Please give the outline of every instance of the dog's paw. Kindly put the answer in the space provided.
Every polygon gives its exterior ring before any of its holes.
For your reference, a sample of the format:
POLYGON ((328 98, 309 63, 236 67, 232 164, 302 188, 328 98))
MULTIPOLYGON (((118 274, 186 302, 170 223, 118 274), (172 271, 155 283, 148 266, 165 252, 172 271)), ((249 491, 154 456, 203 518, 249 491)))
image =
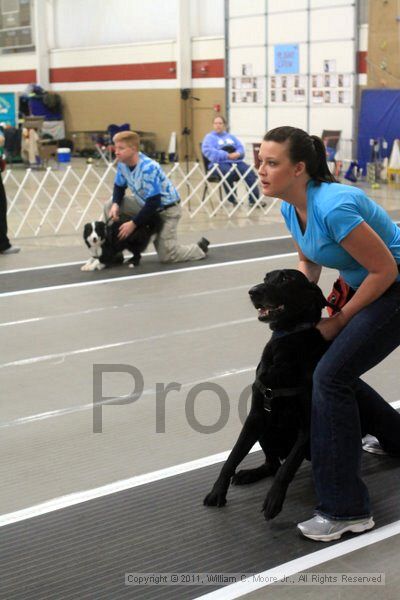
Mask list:
POLYGON ((106 265, 100 262, 100 260, 96 258, 97 259, 92 259, 85 264, 81 268, 82 271, 89 271, 91 272, 96 270, 100 270, 104 269, 106 265))
POLYGON ((221 507, 225 506, 227 493, 229 486, 229 480, 224 479, 223 482, 217 481, 214 485, 210 493, 204 498, 203 503, 206 506, 214 506, 221 507))
POLYGON ((268 493, 264 502, 262 511, 266 520, 270 520, 274 518, 281 512, 283 505, 286 493, 286 488, 278 484, 276 486, 275 482, 268 493))
POLYGON ((88 271, 90 270, 90 266, 94 261, 93 257, 92 259, 91 257, 86 263, 82 265, 80 270, 83 271, 88 271))

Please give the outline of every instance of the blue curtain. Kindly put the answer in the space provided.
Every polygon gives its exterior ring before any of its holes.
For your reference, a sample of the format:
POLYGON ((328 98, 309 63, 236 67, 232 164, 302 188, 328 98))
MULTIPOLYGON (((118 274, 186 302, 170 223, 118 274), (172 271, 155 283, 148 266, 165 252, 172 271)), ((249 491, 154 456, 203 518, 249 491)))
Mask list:
POLYGON ((385 155, 390 156, 391 151, 394 139, 400 138, 400 90, 388 89, 383 90, 364 90, 362 93, 359 120, 358 147, 358 162, 365 172, 366 163, 370 161, 371 153, 370 139, 375 139, 384 138, 388 143, 388 149, 385 155))

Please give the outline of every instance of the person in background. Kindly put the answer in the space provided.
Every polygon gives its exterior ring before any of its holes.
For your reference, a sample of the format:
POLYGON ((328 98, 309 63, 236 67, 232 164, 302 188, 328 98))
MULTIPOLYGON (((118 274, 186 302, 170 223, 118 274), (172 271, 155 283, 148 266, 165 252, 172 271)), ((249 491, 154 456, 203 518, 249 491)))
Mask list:
POLYGON ((250 190, 249 197, 249 205, 252 206, 259 200, 260 195, 257 178, 254 172, 247 163, 243 161, 245 153, 244 147, 237 137, 226 131, 227 123, 223 116, 216 116, 213 121, 213 131, 209 133, 204 137, 201 148, 203 154, 209 162, 209 170, 214 164, 218 164, 219 170, 224 176, 229 173, 224 183, 224 188, 228 196, 228 201, 236 206, 237 200, 236 195, 232 188, 237 180, 238 176, 234 169, 230 174, 233 164, 242 176, 244 176, 244 181, 250 190))
POLYGON ((297 128, 285 126, 270 130, 265 136, 260 151, 259 177, 264 195, 283 199, 281 211, 298 251, 299 270, 317 284, 323 266, 338 270, 342 279, 352 291, 342 309, 331 317, 322 319, 316 326, 324 338, 332 342, 317 366, 313 378, 311 425, 311 460, 318 504, 313 518, 298 524, 299 531, 311 540, 324 541, 339 539, 344 532, 363 532, 374 527, 367 487, 361 479, 362 426, 358 405, 362 406, 362 413, 368 415, 367 422, 376 424, 372 433, 388 453, 400 454, 400 414, 360 377, 379 363, 400 345, 400 230, 383 209, 358 188, 337 183, 329 170, 326 159, 326 149, 321 139, 297 128))
POLYGON ((163 224, 161 231, 157 234, 154 243, 158 255, 162 263, 170 263, 199 260, 205 258, 208 251, 209 241, 203 237, 197 244, 185 245, 179 244, 177 238, 177 227, 181 214, 180 199, 178 193, 163 171, 160 165, 139 151, 140 138, 137 133, 130 131, 124 131, 116 134, 113 138, 115 153, 118 163, 112 199, 104 205, 104 216, 106 223, 110 218, 114 221, 125 220, 119 227, 119 239, 124 239, 133 233, 136 228, 146 223, 156 212, 160 213, 163 224), (133 196, 126 196, 125 192, 128 187, 133 196))
POLYGON ((4 185, 2 179, 1 171, 3 170, 1 167, 5 165, 4 161, 0 158, 0 254, 5 255, 14 254, 20 252, 20 247, 12 246, 7 235, 7 200, 4 185))

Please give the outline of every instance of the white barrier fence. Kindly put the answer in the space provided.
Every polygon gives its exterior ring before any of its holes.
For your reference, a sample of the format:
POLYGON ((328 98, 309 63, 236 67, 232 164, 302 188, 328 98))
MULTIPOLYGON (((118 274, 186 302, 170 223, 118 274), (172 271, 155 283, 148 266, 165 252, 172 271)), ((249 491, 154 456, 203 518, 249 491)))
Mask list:
MULTIPOLYGON (((80 232, 83 224, 101 218, 103 205, 111 197, 116 169, 114 164, 110 163, 103 171, 91 164, 82 169, 69 166, 62 168, 48 168, 42 171, 28 169, 24 171, 14 170, 7 170, 3 175, 8 201, 8 223, 10 236, 15 238, 61 234, 65 235, 80 232)), ((256 181, 249 189, 244 179, 253 166, 242 176, 234 165, 229 174, 223 175, 216 164, 206 174, 199 163, 167 165, 166 172, 180 194, 184 216, 193 220, 198 214, 205 218, 213 219, 217 214, 227 219, 239 216, 249 216, 253 214, 268 214, 278 200, 261 197, 254 205, 250 204, 251 192, 257 185, 256 181), (233 204, 227 200, 228 194, 226 190, 227 180, 233 174, 235 181, 231 184, 230 193, 235 195, 237 204, 233 204)))

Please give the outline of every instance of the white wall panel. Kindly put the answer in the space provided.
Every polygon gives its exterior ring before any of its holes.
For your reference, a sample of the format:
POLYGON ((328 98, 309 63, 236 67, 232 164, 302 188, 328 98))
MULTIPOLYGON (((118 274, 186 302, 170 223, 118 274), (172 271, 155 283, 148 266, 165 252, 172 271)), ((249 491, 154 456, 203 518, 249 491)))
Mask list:
POLYGON ((274 12, 291 11, 295 11, 301 9, 306 9, 308 5, 308 0, 268 0, 268 14, 273 14, 274 12))
POLYGON ((230 121, 232 133, 239 136, 241 140, 243 136, 248 136, 253 139, 254 142, 258 141, 264 134, 265 122, 265 111, 264 107, 250 107, 232 107, 230 113, 230 121))
MULTIPOLYGON (((220 36, 224 34, 225 21, 224 8, 224 0, 190 0, 190 16, 191 36, 220 36)), ((150 3, 150 0, 145 0, 145 4, 150 3)), ((163 4, 167 4, 170 0, 169 0, 163 4)))
POLYGON ((55 68, 66 67, 77 67, 97 65, 132 64, 173 61, 176 59, 176 45, 174 41, 169 41, 156 43, 123 45, 107 47, 78 49, 53 50, 50 55, 51 67, 55 68))
POLYGON ((362 51, 367 51, 368 49, 368 24, 364 24, 359 27, 359 50, 362 51))
POLYGON ((354 5, 354 0, 311 0, 310 4, 311 8, 324 8, 339 5, 345 5, 350 6, 354 5))
POLYGON ((177 0, 153 0, 149 1, 137 0, 86 0, 73 1, 68 0, 54 0, 54 16, 55 42, 58 48, 84 47, 169 39, 176 37, 177 27, 177 0))
POLYGON ((305 107, 294 107, 290 106, 280 107, 270 107, 268 109, 268 130, 276 127, 288 125, 305 129, 307 128, 307 111, 305 107))
POLYGON ((265 0, 230 0, 229 7, 229 16, 234 17, 251 14, 264 13, 265 11, 265 0))
POLYGON ((202 60, 224 58, 225 56, 225 44, 224 37, 209 37, 204 38, 192 38, 192 60, 202 60))
MULTIPOLYGON (((72 0, 54 0, 54 8, 52 12, 54 20, 54 42, 51 46, 64 48, 116 45, 126 43, 154 41, 176 38, 177 32, 177 0, 72 0)), ((224 0, 190 0, 190 27, 192 36, 222 36, 224 32, 224 0)))
POLYGON ((243 64, 253 64, 253 76, 264 76, 266 71, 266 46, 260 46, 255 48, 232 48, 230 51, 230 77, 241 76, 241 68, 243 64))
POLYGON ((12 54, 0 55, 0 72, 12 71, 19 70, 25 70, 36 69, 37 62, 35 53, 30 52, 28 53, 20 53, 12 54))
POLYGON ((328 108, 322 107, 320 108, 314 108, 311 113, 310 124, 310 134, 321 135, 323 129, 342 130, 341 138, 345 139, 351 139, 353 134, 352 111, 345 107, 328 108))
POLYGON ((341 41, 340 43, 330 42, 312 43, 310 50, 310 71, 313 73, 318 73, 323 72, 323 64, 324 60, 329 60, 334 59, 336 62, 336 71, 349 73, 353 71, 354 65, 354 41, 341 41))
POLYGON ((268 18, 268 44, 277 44, 303 42, 307 41, 307 11, 296 12, 277 14, 270 14, 268 18))
POLYGON ((229 45, 234 47, 237 46, 246 46, 250 45, 264 44, 265 36, 265 17, 261 16, 256 16, 252 17, 244 17, 240 19, 231 19, 229 27, 229 45))
POLYGON ((354 5, 349 7, 326 9, 328 10, 319 10, 311 11, 311 18, 310 35, 311 41, 338 40, 342 40, 348 38, 354 38, 355 16, 354 5))

